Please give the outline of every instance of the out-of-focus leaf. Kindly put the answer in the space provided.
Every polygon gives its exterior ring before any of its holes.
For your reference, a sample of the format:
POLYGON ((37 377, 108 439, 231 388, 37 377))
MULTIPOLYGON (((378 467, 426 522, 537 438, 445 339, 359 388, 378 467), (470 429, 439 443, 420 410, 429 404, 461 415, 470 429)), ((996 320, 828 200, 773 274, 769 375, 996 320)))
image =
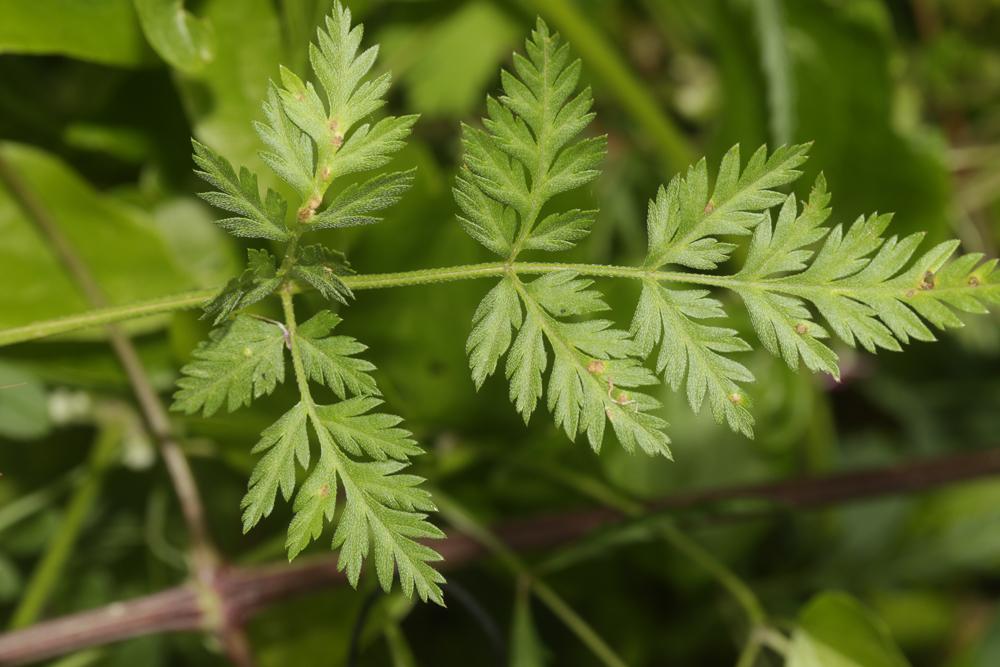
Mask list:
POLYGON ((153 151, 152 140, 136 128, 110 126, 83 122, 69 124, 63 133, 63 139, 68 145, 78 149, 107 154, 128 162, 140 164, 149 159, 153 151))
POLYGON ((6 363, 0 362, 0 436, 21 440, 35 439, 44 436, 51 428, 47 405, 46 393, 40 381, 32 374, 6 363))
POLYGON ((0 603, 7 603, 17 598, 23 586, 23 580, 18 570, 8 557, 0 552, 0 603))
POLYGON ((993 619, 975 647, 971 651, 967 663, 959 663, 966 667, 993 667, 1000 664, 1000 614, 995 613, 993 619))
MULTIPOLYGON (((857 16, 827 4, 785 2, 789 32, 804 39, 793 51, 797 96, 795 137, 816 140, 805 176, 808 183, 820 169, 824 172, 835 196, 832 204, 844 220, 869 211, 895 211, 894 233, 928 232, 926 243, 938 242, 953 234, 948 230, 950 183, 942 158, 925 137, 911 136, 897 127, 893 117, 895 100, 891 43, 874 18, 857 16)), ((848 3, 848 5, 877 5, 878 12, 887 13, 883 3, 848 3)))
POLYGON ((214 32, 214 58, 196 73, 186 75, 181 82, 181 93, 192 120, 195 137, 228 158, 237 166, 246 166, 264 175, 263 164, 256 155, 261 147, 251 122, 262 117, 261 106, 266 96, 268 79, 277 77, 281 51, 280 24, 276 17, 274 4, 268 0, 206 0, 201 12, 202 20, 211 24, 214 32))
POLYGON ((173 252, 199 286, 208 287, 222 285, 229 278, 237 274, 241 263, 237 252, 229 237, 214 224, 214 217, 205 206, 190 198, 172 198, 161 203, 152 211, 154 223, 173 252))
MULTIPOLYGON (((325 16, 329 13, 332 3, 327 0, 285 0, 280 3, 281 16, 285 38, 285 54, 281 64, 295 72, 304 72, 308 64, 308 48, 310 41, 314 39, 317 27, 321 25, 325 16)), ((354 11, 364 11, 357 3, 351 3, 354 11)))
POLYGON ((148 50, 129 0, 14 0, 3 3, 0 19, 0 53, 45 54, 56 54, 113 65, 136 66, 148 60, 148 50))
POLYGON ((408 100, 413 110, 422 114, 444 116, 463 116, 480 105, 483 91, 487 84, 495 78, 498 63, 510 54, 522 30, 493 3, 478 1, 463 4, 446 19, 425 30, 404 26, 390 28, 380 36, 387 61, 393 66, 400 62, 401 80, 407 90, 408 100))
MULTIPOLYGON (((176 264, 161 237, 140 211, 98 192, 65 165, 47 153, 22 145, 9 144, 0 148, 4 157, 36 196, 40 198, 69 243, 88 267, 112 303, 124 303, 171 294, 192 286, 192 281, 176 264)), ((10 327, 86 310, 88 305, 32 223, 6 189, 0 188, 0 283, 8 287, 0 291, 0 327, 10 327)), ((149 329, 148 321, 138 326, 149 329)))
POLYGON ((158 54, 173 67, 186 72, 194 72, 199 70, 214 58, 214 36, 211 24, 194 16, 184 8, 184 0, 134 0, 136 10, 144 34, 158 54))
POLYGON ((823 592, 814 597, 799 615, 798 621, 787 656, 786 667, 906 667, 909 663, 894 642, 883 622, 851 596, 840 592, 823 592))
POLYGON ((767 84, 767 93, 770 116, 771 138, 776 146, 792 142, 794 126, 795 87, 789 50, 789 42, 785 25, 781 0, 754 0, 752 5, 756 26, 762 67, 767 84))
POLYGON ((1000 481, 984 480, 944 490, 929 497, 922 503, 910 522, 904 544, 904 555, 898 565, 900 573, 913 577, 935 576, 955 570, 996 571, 1000 566, 1000 535, 995 528, 1000 520, 1000 481))
POLYGON ((525 586, 519 589, 514 606, 510 642, 510 667, 544 667, 548 662, 545 648, 542 643, 535 626, 530 604, 530 594, 525 586))

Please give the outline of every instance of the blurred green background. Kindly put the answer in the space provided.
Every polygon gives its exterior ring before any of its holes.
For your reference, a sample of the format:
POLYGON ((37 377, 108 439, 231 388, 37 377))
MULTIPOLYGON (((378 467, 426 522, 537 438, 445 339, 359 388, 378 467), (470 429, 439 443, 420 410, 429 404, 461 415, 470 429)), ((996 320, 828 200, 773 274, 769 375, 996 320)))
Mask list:
MULTIPOLYGON (((423 114, 410 143, 392 167, 418 166, 417 185, 381 225, 324 239, 345 250, 358 272, 397 271, 490 259, 457 225, 450 187, 460 155, 459 122, 476 122, 505 65, 539 14, 571 42, 597 97, 597 131, 609 134, 610 150, 601 179, 578 199, 601 210, 594 232, 574 253, 573 261, 634 263, 643 256, 646 200, 674 173, 704 153, 716 161, 730 145, 816 141, 800 191, 822 170, 829 181, 837 223, 874 211, 896 211, 896 233, 926 230, 930 239, 960 238, 965 250, 996 255, 1000 229, 1000 0, 571 0, 505 1, 353 0, 348 5, 366 25, 366 43, 383 45, 376 68, 394 72, 391 109, 423 114)), ((115 304, 219 285, 239 270, 244 249, 215 227, 190 168, 191 135, 238 163, 260 168, 252 123, 280 62, 305 75, 306 45, 330 3, 319 0, 5 0, 0 12, 0 153, 43 200, 115 304)), ((995 316, 979 318, 937 343, 874 356, 841 349, 845 382, 792 372, 762 351, 751 356, 757 439, 751 442, 688 410, 684 397, 663 389, 676 463, 629 456, 613 445, 597 458, 583 444, 572 445, 540 414, 525 428, 496 379, 475 393, 463 349, 471 315, 486 285, 466 283, 359 293, 342 328, 369 345, 387 401, 428 449, 415 468, 486 523, 594 505, 579 489, 598 483, 637 498, 875 465, 1000 445, 1000 333, 995 316)), ((42 611, 52 617, 183 582, 185 535, 165 473, 131 403, 127 384, 99 330, 0 350, 0 623, 11 617, 54 535, 65 529, 67 505, 88 479, 95 496, 79 520, 80 536, 42 611)), ((751 520, 724 523, 702 514, 680 516, 684 530, 749 582, 780 627, 790 628, 814 593, 847 590, 877 615, 913 666, 996 667, 1000 660, 1000 480, 984 480, 930 493, 809 512, 769 510, 751 520)), ((734 663, 747 626, 738 609, 712 579, 647 530, 597 539, 585 553, 533 553, 548 581, 629 665, 725 665, 734 663)), ((281 560, 286 506, 246 538, 240 534, 239 503, 251 465, 250 446, 291 400, 288 388, 236 415, 177 419, 208 503, 211 526, 227 557, 244 564, 281 560)), ((367 622, 361 665, 488 665, 497 661, 472 614, 458 603, 443 611, 385 596, 367 622)), ((6 189, 0 193, 0 329, 87 309, 84 300, 6 189)), ((366 594, 339 588, 283 603, 249 625, 261 665, 342 664, 366 594)), ((518 581, 488 559, 450 573, 506 638, 514 624, 513 665, 596 665, 598 661, 545 607, 516 604, 518 581)), ((164 396, 207 327, 193 312, 130 323, 146 367, 164 396)), ((76 656, 75 665, 212 665, 226 662, 201 636, 154 636, 76 656)), ((623 327, 638 295, 632 284, 602 283, 623 327)), ((888 649, 877 664, 897 665, 902 658, 888 649)), ((772 651, 757 664, 782 664, 772 651)))

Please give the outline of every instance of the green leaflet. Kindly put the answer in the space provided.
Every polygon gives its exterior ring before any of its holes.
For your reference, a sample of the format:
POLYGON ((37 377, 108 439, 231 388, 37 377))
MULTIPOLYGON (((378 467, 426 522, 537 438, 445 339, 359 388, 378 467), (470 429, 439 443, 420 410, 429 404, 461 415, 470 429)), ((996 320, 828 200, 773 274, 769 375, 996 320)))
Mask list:
POLYGON ((229 325, 213 331, 209 340, 200 344, 193 353, 194 361, 182 368, 172 408, 190 414, 200 412, 209 417, 224 406, 230 412, 249 404, 254 399, 270 393, 284 378, 284 360, 285 334, 278 324, 239 314, 229 325))
POLYGON ((353 295, 351 291, 343 282, 339 276, 352 273, 343 255, 324 246, 318 244, 303 247, 299 252, 298 260, 291 270, 291 276, 320 292, 326 299, 346 304, 353 295))
POLYGON ((332 405, 318 408, 319 419, 336 443, 352 456, 363 456, 380 461, 391 459, 404 462, 411 456, 420 455, 422 451, 411 437, 410 433, 398 427, 402 420, 398 416, 382 413, 368 413, 382 403, 381 399, 370 396, 361 396, 332 405))
POLYGON ((379 583, 388 591, 397 575, 404 593, 441 603, 443 577, 430 565, 441 557, 421 540, 443 536, 426 518, 435 508, 419 477, 402 472, 421 450, 395 415, 375 411, 380 402, 371 364, 357 356, 367 348, 348 336, 331 335, 342 318, 324 310, 297 327, 292 296, 295 287, 313 288, 328 300, 346 304, 353 295, 341 277, 352 272, 343 254, 322 244, 302 244, 302 236, 314 230, 379 223, 378 213, 397 203, 414 180, 413 170, 378 175, 340 190, 323 205, 332 181, 339 176, 383 167, 402 146, 417 117, 384 118, 373 124, 364 120, 383 105, 391 77, 366 78, 376 58, 377 46, 360 52, 362 26, 351 26, 351 13, 338 2, 309 50, 310 61, 323 93, 287 69, 280 70, 281 87, 271 83, 263 107, 264 121, 253 124, 266 148, 259 157, 299 195, 294 218, 286 221, 286 201, 269 189, 262 201, 256 175, 244 168, 237 172, 226 159, 194 141, 197 172, 216 189, 202 196, 210 203, 237 215, 217 223, 233 235, 287 242, 279 259, 264 250, 249 249, 247 269, 209 302, 204 311, 218 323, 230 320, 195 351, 193 361, 182 369, 174 409, 210 415, 224 405, 231 411, 272 390, 284 377, 284 349, 290 350, 300 401, 263 433, 253 452, 260 454, 241 504, 245 532, 272 513, 278 494, 294 503, 286 544, 290 559, 298 555, 337 518, 331 547, 340 549, 339 566, 356 587, 364 561, 371 557, 379 583), (279 293, 285 312, 284 324, 240 314, 246 307, 279 293), (314 400, 309 383, 321 384, 340 400, 328 405, 314 400), (306 472, 296 492, 298 465, 306 472), (338 491, 343 495, 343 508, 337 517, 338 491))
POLYGON ((971 254, 949 259, 958 247, 958 242, 944 242, 919 255, 915 255, 923 234, 887 238, 883 235, 892 218, 888 215, 863 216, 848 227, 822 227, 829 214, 825 181, 820 177, 807 203, 799 213, 794 196, 785 199, 773 228, 769 217, 756 228, 744 268, 732 277, 731 288, 743 298, 762 343, 794 367, 799 356, 812 370, 822 370, 838 376, 835 353, 818 340, 829 336, 805 304, 811 304, 833 332, 851 347, 857 344, 872 352, 879 348, 897 351, 911 339, 934 340, 934 336, 923 320, 941 329, 962 325, 952 309, 970 313, 985 313, 987 304, 1000 301, 1000 285, 995 270, 997 261, 982 262, 982 254, 971 254), (817 251, 810 248, 822 239, 817 251))
POLYGON ((269 189, 262 202, 256 176, 244 167, 238 174, 227 160, 196 140, 192 140, 194 151, 194 160, 200 169, 197 174, 218 190, 200 194, 212 206, 234 213, 236 217, 219 220, 218 225, 235 236, 281 241, 287 239, 287 230, 284 225, 284 218, 287 205, 280 195, 269 189))
POLYGON ((172 66, 185 72, 197 72, 214 58, 214 43, 212 25, 207 21, 196 17, 184 9, 183 0, 134 0, 134 6, 145 36, 158 54, 172 66))
MULTIPOLYGON (((459 223, 481 244, 512 261, 522 249, 564 251, 588 234, 596 212, 577 209, 551 213, 539 222, 542 207, 555 195, 584 185, 598 176, 597 166, 607 150, 605 137, 575 140, 593 118, 591 90, 576 91, 580 72, 580 61, 570 61, 568 46, 540 20, 526 44, 527 57, 515 53, 513 73, 502 71, 503 97, 488 99, 484 130, 463 127, 464 163, 453 190, 460 210, 459 223)), ((626 332, 616 329, 607 320, 567 321, 560 318, 591 315, 606 308, 599 294, 570 271, 543 276, 526 285, 514 276, 506 277, 486 295, 473 317, 473 327, 467 345, 474 383, 480 387, 507 352, 506 375, 510 384, 510 398, 526 423, 546 391, 547 405, 557 423, 572 440, 584 433, 594 450, 600 450, 608 421, 625 449, 669 455, 668 439, 662 431, 666 423, 648 412, 659 404, 652 398, 630 390, 655 381, 634 357, 637 351, 626 332), (550 366, 546 344, 553 354, 547 389, 543 375, 550 366)))
POLYGON ((543 205, 555 195, 587 184, 599 175, 597 167, 607 151, 605 136, 573 141, 593 119, 591 89, 576 90, 581 68, 579 60, 569 61, 569 47, 540 20, 526 44, 527 57, 514 55, 514 73, 501 71, 504 95, 498 99, 488 98, 484 130, 463 126, 464 165, 457 178, 454 194, 461 211, 459 221, 471 236, 493 251, 512 260, 522 249, 559 250, 570 248, 589 232, 594 212, 573 211, 549 216, 537 226, 543 205))
POLYGON ((737 383, 753 382, 753 376, 745 366, 724 355, 729 353, 746 351, 752 348, 732 329, 704 324, 698 320, 726 318, 721 303, 709 297, 707 290, 672 290, 647 279, 643 287, 632 325, 631 332, 643 354, 648 355, 658 343, 660 348, 656 361, 656 368, 675 392, 685 385, 689 404, 696 413, 707 396, 715 420, 724 421, 733 429, 752 437, 753 418, 748 409, 749 399, 737 383))
POLYGON ((394 474, 405 465, 397 462, 379 463, 350 463, 341 470, 345 493, 345 506, 333 538, 333 548, 340 548, 339 568, 344 570, 352 586, 357 584, 362 564, 371 551, 380 585, 387 590, 391 587, 394 574, 398 575, 403 594, 410 596, 415 591, 422 600, 430 600, 444 604, 439 584, 445 580, 429 563, 441 560, 441 555, 417 540, 444 538, 442 531, 426 521, 426 512, 436 510, 427 491, 418 487, 424 481, 417 476, 394 474))
POLYGON ((216 326, 236 312, 244 309, 260 301, 273 293, 281 285, 281 279, 278 275, 276 261, 273 255, 265 250, 248 249, 248 266, 240 276, 229 281, 225 287, 203 307, 204 313, 203 317, 213 317, 216 326))
POLYGON ((595 452, 601 449, 607 422, 627 451, 640 449, 647 453, 669 456, 669 438, 662 432, 667 423, 649 412, 660 406, 656 400, 633 389, 656 383, 654 376, 636 358, 639 351, 626 332, 614 328, 608 320, 564 321, 564 317, 587 316, 607 309, 599 293, 591 288, 591 282, 569 271, 545 275, 525 285, 516 277, 504 278, 487 296, 477 310, 469 346, 473 376, 478 385, 494 372, 500 358, 507 352, 506 374, 510 384, 510 399, 527 423, 543 395, 547 393, 547 405, 556 423, 572 439, 584 433, 595 452), (547 387, 543 375, 549 367, 549 349, 552 361, 547 387), (511 330, 518 330, 512 341, 511 330))
POLYGON ((649 250, 644 267, 657 268, 670 264, 678 264, 696 269, 713 269, 728 258, 735 245, 718 241, 716 235, 744 235, 763 219, 761 212, 782 201, 785 197, 774 190, 795 180, 801 174, 797 169, 806 159, 808 144, 779 148, 768 158, 765 146, 757 150, 741 172, 739 146, 734 146, 723 158, 713 191, 709 189, 706 161, 702 160, 690 168, 684 178, 677 174, 666 188, 661 187, 655 200, 650 203, 648 220, 649 250))
POLYGON ((329 311, 322 311, 299 327, 299 347, 304 368, 311 380, 330 387, 339 398, 344 399, 348 394, 366 396, 380 394, 374 379, 370 374, 375 368, 371 363, 355 357, 368 348, 351 337, 330 335, 331 331, 343 320, 329 311))
MULTIPOLYGON (((441 559, 439 555, 417 539, 443 537, 441 531, 427 521, 427 513, 435 509, 428 492, 420 487, 423 478, 400 472, 408 465, 407 457, 422 452, 405 430, 398 428, 400 419, 391 415, 370 412, 380 401, 371 397, 358 397, 331 405, 316 405, 308 395, 305 399, 309 418, 319 445, 319 461, 297 494, 293 508, 295 515, 289 529, 286 544, 290 559, 295 557, 313 540, 319 537, 326 521, 332 521, 336 510, 338 485, 344 489, 344 506, 333 537, 332 548, 341 550, 337 566, 345 572, 352 585, 357 585, 364 560, 370 555, 374 557, 377 576, 384 589, 390 589, 395 571, 407 596, 415 590, 421 599, 443 602, 439 584, 445 580, 428 563, 441 559), (376 458, 371 462, 351 458, 361 456, 376 458)), ((278 473, 261 471, 260 478, 267 479, 278 473)), ((257 466, 275 465, 262 459, 257 466)), ((247 499, 255 494, 251 487, 247 499)))
POLYGON ((374 224, 379 222, 383 219, 371 214, 391 207, 398 203, 402 196, 411 186, 414 179, 415 169, 405 170, 376 176, 364 182, 351 185, 339 193, 331 203, 328 209, 317 215, 310 224, 313 229, 338 228, 374 224))
POLYGON ((310 138, 289 119, 282 106, 277 88, 273 82, 269 85, 267 98, 263 105, 263 111, 266 122, 255 121, 254 126, 259 137, 270 150, 259 152, 260 158, 281 178, 291 185, 302 198, 308 197, 312 189, 313 171, 313 146, 310 138))
MULTIPOLYGON (((727 152, 710 197, 705 160, 661 190, 650 204, 648 221, 650 244, 645 266, 654 269, 670 263, 708 271, 729 258, 736 245, 719 241, 715 236, 753 233, 742 268, 730 276, 679 273, 681 282, 728 288, 743 300, 760 343, 794 369, 798 364, 839 377, 837 354, 826 342, 831 332, 851 346, 897 350, 911 339, 934 340, 925 321, 939 328, 962 325, 952 309, 972 313, 985 313, 986 305, 1000 300, 995 260, 983 263, 981 254, 966 255, 948 261, 958 243, 943 243, 915 257, 922 235, 885 238, 891 215, 864 216, 848 227, 828 227, 830 197, 821 174, 801 209, 794 195, 781 195, 773 190, 797 177, 807 146, 777 149, 769 158, 762 147, 741 172, 738 147, 727 152), (780 204, 777 217, 772 220, 770 209, 780 204)), ((733 330, 697 321, 726 318, 721 304, 704 290, 678 289, 662 285, 651 275, 643 279, 643 291, 632 323, 632 333, 645 356, 661 344, 655 367, 676 391, 684 385, 690 405, 697 412, 706 397, 716 419, 749 436, 753 433, 748 399, 738 384, 753 381, 748 369, 727 355, 750 348, 733 330)))
POLYGON ((296 459, 303 468, 309 468, 310 450, 306 426, 308 414, 306 406, 300 402, 271 426, 264 430, 259 441, 252 451, 265 454, 251 473, 248 492, 240 504, 243 511, 243 528, 246 533, 263 518, 270 515, 279 489, 286 501, 291 499, 296 483, 296 459))
POLYGON ((504 279, 488 293, 479 305, 473 317, 473 327, 467 342, 466 349, 469 355, 473 379, 478 390, 487 377, 493 374, 500 359, 509 347, 512 339, 512 330, 520 329, 522 321, 522 313, 517 292, 512 281, 508 279, 504 279))

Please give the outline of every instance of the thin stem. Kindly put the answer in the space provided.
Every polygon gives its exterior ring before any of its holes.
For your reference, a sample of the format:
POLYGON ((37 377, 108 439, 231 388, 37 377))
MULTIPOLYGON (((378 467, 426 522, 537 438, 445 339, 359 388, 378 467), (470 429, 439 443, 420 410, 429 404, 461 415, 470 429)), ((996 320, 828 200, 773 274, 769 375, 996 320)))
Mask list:
MULTIPOLYGON (((179 502, 189 535, 193 572, 201 589, 204 605, 202 617, 203 627, 216 633, 234 664, 246 667, 253 664, 242 628, 231 624, 225 609, 215 589, 219 565, 219 558, 207 528, 203 503, 190 466, 175 436, 167 410, 152 383, 131 340, 125 332, 113 324, 106 324, 108 341, 126 375, 147 426, 159 449, 179 502), (210 613, 217 607, 223 612, 216 617, 210 613)), ((0 154, 0 180, 49 244, 71 278, 94 308, 107 308, 108 301, 92 273, 63 234, 57 222, 37 195, 0 154)))
MULTIPOLYGON (((723 288, 737 291, 748 289, 772 291, 812 299, 833 294, 857 295, 868 292, 885 292, 894 288, 881 286, 871 287, 828 288, 822 285, 794 285, 778 279, 753 281, 736 277, 674 271, 659 271, 646 268, 611 265, 548 262, 490 262, 389 273, 361 274, 340 277, 345 285, 354 291, 405 287, 498 277, 508 273, 516 275, 538 275, 570 270, 582 276, 679 283, 723 288)), ((122 306, 104 307, 81 314, 43 321, 0 331, 0 347, 66 333, 102 324, 107 325, 140 317, 195 307, 207 301, 217 290, 202 290, 122 306)), ((968 291, 967 287, 935 288, 935 294, 968 291)))
POLYGON ((766 623, 766 614, 757 596, 746 582, 699 544, 687 536, 671 523, 663 522, 659 528, 662 534, 672 546, 711 575, 733 598, 745 612, 751 625, 755 627, 766 623))
POLYGON ((45 486, 4 505, 0 510, 0 534, 19 522, 50 507, 55 500, 73 486, 74 483, 84 475, 86 471, 81 468, 76 468, 49 485, 45 486))
POLYGON ((199 307, 212 297, 217 290, 208 289, 188 292, 122 306, 112 306, 94 309, 83 313, 71 315, 0 330, 0 346, 9 345, 108 324, 181 310, 199 307))
MULTIPOLYGON (((190 468, 179 445, 173 437, 168 414, 143 367, 135 347, 124 332, 116 326, 107 325, 109 342, 128 378, 143 415, 160 448, 187 522, 195 555, 204 559, 214 559, 214 549, 211 545, 205 524, 203 506, 190 468)), ((0 179, 49 243, 57 256, 92 306, 105 309, 108 304, 106 297, 88 268, 62 233, 57 223, 38 197, 0 155, 0 179)))
POLYGON ((305 371, 298 345, 297 326, 292 295, 290 291, 286 289, 281 291, 281 300, 283 308, 285 323, 288 333, 288 345, 298 388, 303 402, 306 407, 311 417, 314 410, 314 402, 312 398, 307 375, 305 371))
POLYGON ((73 551, 74 546, 86 520, 96 501, 104 475, 120 441, 121 429, 112 425, 106 425, 100 429, 93 446, 87 467, 87 475, 71 497, 58 527, 46 547, 44 554, 32 575, 21 599, 11 618, 10 627, 14 629, 25 627, 36 622, 59 582, 63 570, 73 551))
POLYGON ((762 647, 758 635, 752 632, 749 638, 739 656, 735 667, 753 667, 757 661, 762 647))
MULTIPOLYGON (((690 538, 665 517, 655 524, 661 535, 670 545, 713 577, 732 597, 744 611, 751 626, 756 627, 766 623, 767 615, 761 603, 749 585, 706 549, 690 538)), ((585 478, 559 469, 543 469, 546 474, 570 486, 582 494, 618 510, 624 515, 637 518, 647 514, 648 509, 641 504, 626 497, 599 481, 589 477, 585 478)))
POLYGON ((522 581, 527 583, 538 598, 603 664, 609 667, 626 667, 626 663, 583 618, 550 587, 530 571, 520 558, 497 536, 467 513, 454 501, 438 490, 434 490, 434 499, 442 516, 458 530, 485 547, 522 581))
MULTIPOLYGON (((969 453, 951 455, 875 469, 838 473, 826 476, 683 492, 646 504, 647 511, 717 507, 719 500, 769 499, 786 508, 808 509, 881 497, 926 491, 964 480, 981 479, 1000 474, 1000 447, 969 453)), ((153 633, 200 630, 204 623, 195 591, 189 584, 168 590, 47 621, 19 631, 0 634, 0 664, 20 664, 153 633)), ((342 585, 346 580, 337 566, 337 554, 310 559, 304 558, 291 565, 284 562, 250 568, 230 568, 220 571, 217 587, 233 618, 244 622, 261 611, 295 595, 314 593, 322 587, 342 585)), ((599 530, 623 522, 622 513, 600 508, 516 521, 492 528, 501 545, 514 550, 536 550, 564 545, 599 530)), ((484 555, 483 539, 454 534, 433 544, 443 557, 441 569, 452 570, 484 555)), ((765 628, 759 631, 763 644, 779 653, 787 646, 787 638, 765 628)), ((762 518, 757 513, 745 512, 730 516, 734 519, 762 518)))

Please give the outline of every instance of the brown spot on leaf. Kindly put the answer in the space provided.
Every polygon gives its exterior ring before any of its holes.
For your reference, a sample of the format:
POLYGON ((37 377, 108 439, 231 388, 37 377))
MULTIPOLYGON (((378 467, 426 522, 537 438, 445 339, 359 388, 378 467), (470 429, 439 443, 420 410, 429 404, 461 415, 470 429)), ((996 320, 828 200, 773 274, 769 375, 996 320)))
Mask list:
POLYGON ((321 203, 321 198, 313 196, 298 210, 297 217, 300 222, 307 222, 314 216, 316 211, 321 203))

